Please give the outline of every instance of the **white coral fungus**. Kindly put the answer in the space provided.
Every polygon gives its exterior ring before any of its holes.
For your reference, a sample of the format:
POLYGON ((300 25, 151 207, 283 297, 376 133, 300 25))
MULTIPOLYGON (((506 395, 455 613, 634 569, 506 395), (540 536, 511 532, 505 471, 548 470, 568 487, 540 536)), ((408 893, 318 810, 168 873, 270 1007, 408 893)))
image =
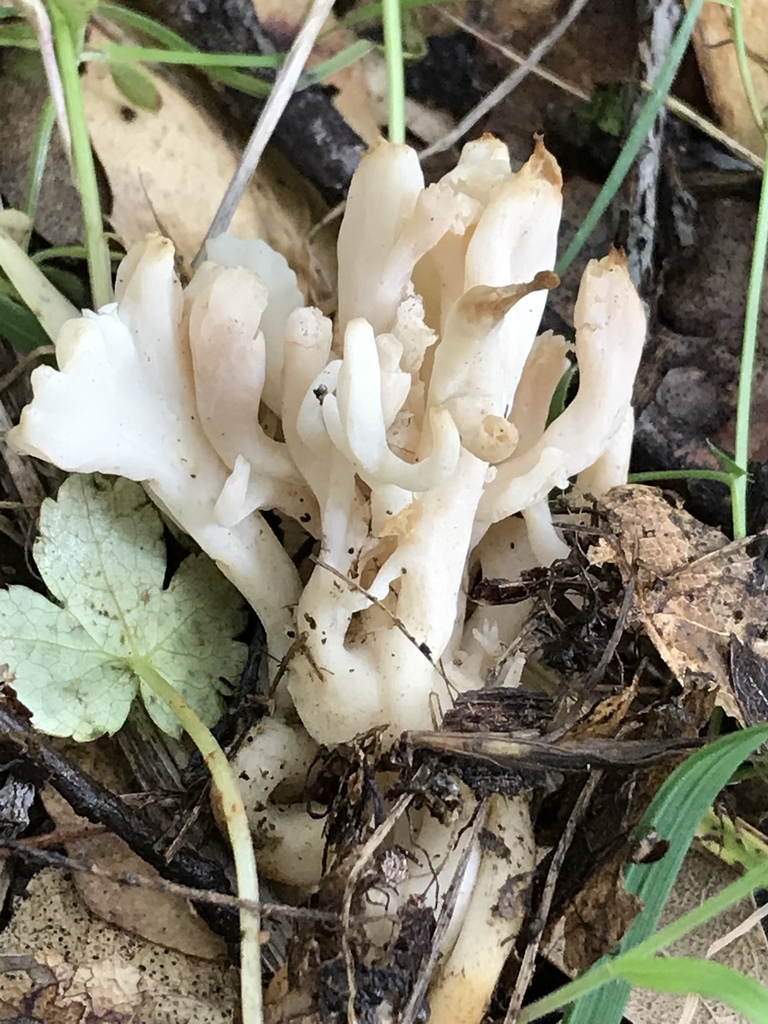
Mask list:
MULTIPOLYGON (((561 206, 561 175, 556 161, 539 140, 529 161, 513 174, 505 145, 486 136, 466 146, 456 169, 426 189, 416 155, 407 147, 381 143, 364 158, 352 184, 339 240, 338 316, 335 325, 317 310, 305 307, 288 264, 263 244, 220 239, 185 290, 176 279, 172 244, 155 235, 131 250, 119 269, 115 304, 66 323, 55 339, 59 370, 40 366, 32 376, 34 399, 9 437, 14 447, 71 471, 114 473, 142 482, 157 503, 207 551, 252 604, 266 628, 274 672, 283 660, 275 726, 262 726, 239 761, 242 770, 267 780, 252 797, 252 823, 269 830, 262 864, 285 879, 308 884, 319 872, 320 826, 294 804, 314 743, 335 744, 377 726, 393 737, 407 729, 429 729, 458 689, 478 688, 519 627, 519 614, 480 608, 467 622, 464 593, 470 563, 511 578, 525 565, 548 563, 567 551, 548 510, 548 493, 577 477, 594 491, 624 481, 631 437, 631 393, 644 339, 644 314, 621 255, 614 251, 585 270, 575 312, 579 391, 569 406, 547 426, 549 403, 567 362, 568 344, 551 334, 535 337, 553 274, 561 206), (299 522, 319 542, 318 562, 305 586, 261 510, 274 510, 299 522), (279 785, 284 805, 275 807, 270 796, 279 785), (294 709, 307 732, 298 734, 294 709)), ((501 885, 532 870, 534 856, 525 796, 492 799, 487 821, 510 851, 472 857, 432 995, 435 1020, 480 1021, 522 910, 496 912, 501 885)), ((401 894, 435 889, 433 871, 455 865, 461 849, 451 829, 425 816, 401 894)))

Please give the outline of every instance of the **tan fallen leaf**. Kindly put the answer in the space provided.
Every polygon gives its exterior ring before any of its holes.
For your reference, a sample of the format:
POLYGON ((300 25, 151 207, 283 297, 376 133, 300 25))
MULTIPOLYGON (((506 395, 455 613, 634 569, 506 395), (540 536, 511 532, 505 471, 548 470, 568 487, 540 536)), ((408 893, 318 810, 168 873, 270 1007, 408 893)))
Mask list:
MULTIPOLYGON (((765 145, 760 131, 754 120, 741 80, 732 39, 730 11, 725 4, 705 3, 698 17, 693 39, 696 54, 710 101, 725 132, 760 156, 765 152, 765 145)), ((753 83, 760 107, 768 106, 768 3, 764 0, 743 0, 742 5, 745 34, 753 83)))
MULTIPOLYGON (((768 618, 768 537, 761 535, 731 543, 721 534, 668 503, 657 489, 632 486, 614 489, 606 501, 608 521, 621 547, 621 568, 626 578, 635 570, 637 581, 632 612, 684 689, 713 691, 716 704, 744 725, 745 717, 730 682, 730 649, 733 637, 739 640, 762 635, 768 618)), ((605 560, 610 545, 601 541, 595 559, 605 560)))
POLYGON ((34 1010, 25 1018, 52 1024, 79 1024, 83 1021, 117 1024, 178 1024, 182 1021, 193 1021, 197 1024, 231 1024, 238 997, 234 974, 227 966, 169 951, 94 918, 88 911, 72 883, 62 872, 46 868, 31 881, 27 898, 20 902, 7 928, 0 935, 0 955, 29 956, 28 969, 0 975, 0 1012, 8 1021, 34 1010))
MULTIPOLYGON (((197 251, 238 162, 238 151, 212 117, 165 78, 152 76, 162 102, 158 113, 131 108, 113 83, 106 64, 91 61, 82 80, 92 144, 106 172, 113 195, 112 225, 126 245, 141 240, 147 232, 161 230, 172 239, 183 259, 191 260, 197 251)), ((305 238, 315 218, 300 179, 281 182, 270 159, 265 160, 236 212, 230 231, 240 237, 261 237, 283 254, 298 273, 302 288, 311 295, 315 276, 305 238)))
MULTIPOLYGON (((163 893, 148 889, 124 886, 97 875, 78 873, 74 877, 74 884, 89 910, 104 921, 164 947, 207 960, 222 961, 227 959, 225 943, 209 929, 193 910, 187 901, 171 893, 163 893)), ((109 833, 67 841, 67 854, 74 859, 95 863, 101 870, 122 874, 136 874, 158 879, 158 873, 133 853, 124 842, 109 833)), ((75 833, 88 824, 56 792, 49 789, 44 792, 44 805, 60 831, 75 833)))

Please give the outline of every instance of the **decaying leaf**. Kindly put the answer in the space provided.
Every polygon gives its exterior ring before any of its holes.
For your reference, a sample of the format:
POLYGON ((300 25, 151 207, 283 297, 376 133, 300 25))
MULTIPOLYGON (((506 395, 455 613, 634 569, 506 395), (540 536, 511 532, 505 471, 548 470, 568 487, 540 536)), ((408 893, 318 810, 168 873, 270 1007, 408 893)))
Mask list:
POLYGON ((743 642, 733 635, 731 639, 730 652, 731 680, 735 695, 747 724, 754 725, 768 722, 768 643, 765 639, 749 637, 743 642))
MULTIPOLYGON (((106 172, 113 196, 112 225, 126 246, 141 240, 147 232, 160 231, 172 239, 181 258, 191 261, 198 249, 238 162, 238 152, 212 118, 167 80, 152 76, 161 101, 157 112, 132 108, 113 83, 106 64, 91 61, 82 79, 88 120, 93 146, 106 172)), ((306 239, 313 217, 298 176, 287 189, 276 170, 268 171, 271 160, 266 158, 239 205, 230 230, 238 237, 261 237, 283 254, 298 274, 304 291, 311 287, 314 280, 306 239)))
POLYGON ((627 859, 623 850, 608 863, 580 890, 566 912, 563 925, 564 944, 563 957, 567 970, 576 972, 588 969, 599 958, 618 946, 633 919, 642 908, 641 901, 625 889, 623 877, 627 859))
POLYGON ((230 1024, 237 997, 234 975, 226 966, 171 952, 91 917, 65 874, 49 868, 37 875, 30 884, 28 897, 19 904, 9 926, 0 934, 0 954, 29 955, 29 969, 0 975, 0 1020, 26 1020, 39 1024, 177 1024, 181 1021, 193 1021, 197 1024, 230 1024))
MULTIPOLYGON (((711 102, 725 131, 757 154, 763 154, 765 147, 761 130, 755 122, 742 83, 732 38, 730 10, 727 5, 718 3, 705 3, 699 14, 693 36, 695 51, 711 102)), ((768 102, 768 7, 763 0, 742 0, 742 8, 750 71, 761 110, 768 102)))
MULTIPOLYGON (((608 501, 608 521, 619 539, 625 575, 638 573, 633 612, 674 675, 686 690, 704 689, 714 693, 715 703, 742 724, 746 719, 730 684, 729 651, 732 636, 742 641, 763 637, 768 621, 768 535, 761 535, 730 543, 717 531, 707 528, 665 501, 660 492, 649 488, 627 487, 611 492, 608 501)), ((608 546, 603 544, 598 546, 604 556, 608 546)))
MULTIPOLYGON (((194 912, 187 901, 169 892, 164 893, 138 887, 127 887, 95 874, 76 873, 73 880, 76 888, 88 909, 102 920, 165 948, 207 960, 221 961, 227 958, 225 943, 210 930, 194 912)), ((124 842, 109 833, 85 838, 73 838, 66 842, 67 854, 77 860, 95 864, 101 870, 121 874, 136 874, 158 879, 158 873, 130 850, 124 842)), ((86 824, 54 790, 46 789, 43 802, 59 830, 76 834, 86 824)))

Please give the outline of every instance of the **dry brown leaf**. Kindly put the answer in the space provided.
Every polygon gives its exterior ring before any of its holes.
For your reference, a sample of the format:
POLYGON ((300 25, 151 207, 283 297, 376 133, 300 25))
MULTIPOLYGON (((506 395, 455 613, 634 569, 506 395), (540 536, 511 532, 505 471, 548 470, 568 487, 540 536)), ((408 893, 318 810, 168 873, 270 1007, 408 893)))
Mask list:
MULTIPOLYGON (((714 691, 716 704, 742 724, 745 718, 730 684, 729 651, 732 637, 742 640, 763 635, 768 617, 768 536, 761 535, 728 544, 723 535, 668 504, 658 490, 645 487, 627 487, 615 489, 607 498, 608 521, 619 540, 625 577, 633 564, 638 577, 632 613, 642 626, 684 689, 714 691)), ((607 546, 603 542, 597 554, 598 560, 606 558, 607 546)))
MULTIPOLYGON (((730 135, 757 154, 764 154, 765 147, 761 132, 752 115, 741 80, 732 39, 730 12, 726 6, 718 3, 705 3, 699 14, 693 36, 694 47, 710 101, 724 130, 730 135)), ((749 63, 755 90, 761 110, 768 104, 768 2, 764 0, 743 0, 742 8, 749 63)))
POLYGON ((575 739, 582 737, 590 739, 615 737, 628 714, 631 706, 637 695, 639 684, 639 679, 635 679, 631 684, 619 692, 601 700, 590 709, 576 724, 568 733, 569 737, 575 739))
POLYGON ((567 970, 575 973, 587 969, 599 958, 613 949, 619 944, 632 920, 642 908, 642 901, 625 890, 623 878, 627 852, 623 850, 595 874, 575 897, 564 915, 563 930, 564 937, 563 960, 567 970))
POLYGON ((226 966, 171 952, 94 918, 85 907, 71 881, 62 872, 46 868, 30 882, 28 897, 19 904, 8 927, 0 935, 0 954, 32 955, 31 970, 0 974, 0 1021, 13 1021, 29 1007, 37 1013, 27 1019, 45 1024, 97 1024, 102 1021, 112 1024, 177 1024, 181 1021, 193 1021, 197 1024, 230 1024, 238 996, 233 972, 226 966))
POLYGON ((638 600, 647 633, 669 667, 684 687, 689 688, 694 684, 716 690, 716 703, 743 725, 744 715, 731 687, 729 667, 729 649, 732 636, 744 641, 753 633, 761 634, 768 621, 768 537, 761 535, 728 545, 719 551, 709 554, 659 581, 659 587, 638 600))
MULTIPOLYGON (((225 960, 227 956, 224 942, 209 929, 193 910, 188 901, 170 893, 164 893, 138 887, 128 887, 88 873, 75 873, 74 884, 89 910, 104 921, 167 948, 208 960, 225 960)), ((132 852, 123 841, 109 834, 69 840, 65 845, 70 858, 93 863, 102 870, 116 873, 141 875, 158 880, 159 874, 132 852)), ((44 805, 60 831, 76 833, 88 824, 54 791, 49 789, 44 792, 44 805)))
MULTIPOLYGON (((89 127, 93 146, 105 170, 113 195, 112 224, 126 245, 141 240, 147 232, 161 230, 173 240, 181 256, 190 261, 196 253, 237 165, 238 153, 212 119, 178 89, 157 75, 152 78, 163 103, 157 113, 131 108, 113 84, 107 67, 101 62, 90 62, 82 79, 89 127)), ((299 274, 301 288, 310 293, 315 285, 305 236, 315 218, 299 178, 287 187, 268 166, 275 166, 266 158, 235 214, 230 231, 239 237, 261 237, 284 255, 299 274)))
MULTIPOLYGON (((625 565, 621 567, 624 573, 633 562, 637 563, 638 583, 648 587, 657 576, 664 576, 706 554, 724 547, 729 541, 721 531, 700 522, 684 510, 670 503, 656 487, 629 485, 614 488, 604 501, 608 523, 618 540, 625 565)), ((615 561, 615 546, 602 540, 590 553, 591 561, 615 561)))

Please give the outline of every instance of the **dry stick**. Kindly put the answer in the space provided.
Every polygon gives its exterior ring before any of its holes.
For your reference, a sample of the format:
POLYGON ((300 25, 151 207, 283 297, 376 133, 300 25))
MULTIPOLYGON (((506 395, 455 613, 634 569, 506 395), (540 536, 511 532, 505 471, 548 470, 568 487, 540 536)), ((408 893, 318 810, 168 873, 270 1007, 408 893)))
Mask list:
POLYGON ((299 78, 321 29, 333 6, 335 0, 313 0, 310 10, 275 81, 274 85, 244 151, 239 165, 227 188, 199 251, 192 262, 193 267, 197 267, 203 258, 206 242, 227 230, 237 207, 254 174, 266 146, 294 91, 299 78))
POLYGON ((406 793, 401 796, 390 811, 385 819, 363 846, 359 856, 349 873, 345 887, 341 917, 341 943, 348 984, 347 1019, 348 1024, 358 1024, 355 1013, 356 985, 354 964, 349 939, 349 928, 351 913, 351 906, 356 886, 366 866, 378 848, 388 835, 413 800, 413 794, 406 793))
MULTIPOLYGON (((630 275, 642 298, 646 301, 654 292, 654 258, 656 250, 657 220, 657 198, 667 114, 666 108, 662 105, 650 128, 623 189, 618 192, 615 202, 618 215, 627 214, 628 226, 625 244, 630 275)), ((680 6, 677 0, 638 0, 638 17, 640 28, 640 37, 638 43, 638 58, 641 68, 641 79, 655 82, 666 61, 680 18, 680 6)), ((629 132, 640 116, 647 99, 639 89, 626 122, 626 131, 629 132)))
POLYGON ((421 160, 450 148, 466 134, 491 110, 517 87, 533 70, 540 61, 568 29, 587 4, 589 0, 574 0, 570 8, 557 25, 536 45, 522 65, 501 82, 467 115, 448 133, 444 137, 420 152, 419 156, 421 160))
POLYGON ((21 12, 32 25, 38 40, 42 61, 50 95, 55 108, 57 125, 65 153, 71 164, 72 160, 72 141, 63 88, 56 57, 50 18, 41 0, 21 0, 21 12))
POLYGON ((488 798, 484 797, 477 806, 468 841, 459 860, 454 876, 446 892, 436 924, 429 956, 423 965, 401 1018, 399 1024, 415 1024, 417 1017, 421 1020, 424 999, 442 951, 442 943, 451 922, 457 898, 471 857, 485 824, 488 806, 488 798))
MULTIPOLYGON (((0 737, 16 747, 18 754, 26 763, 37 768, 50 784, 72 807, 79 815, 94 823, 103 825, 125 842, 131 850, 153 867, 165 878, 185 884, 192 880, 204 891, 231 893, 230 883, 222 867, 187 847, 182 848, 171 863, 165 863, 162 847, 158 847, 158 834, 141 815, 135 812, 96 780, 81 770, 44 742, 31 725, 0 704, 0 737)), ((201 915, 217 933, 235 942, 240 932, 230 904, 209 902, 200 906, 201 915)))
POLYGON ((573 840, 576 830, 603 775, 603 770, 597 770, 592 772, 575 803, 550 863, 532 929, 532 936, 526 947, 520 966, 514 989, 505 1015, 504 1024, 514 1024, 533 975, 541 939, 549 914, 557 883, 565 858, 573 840))
MULTIPOLYGON (((117 872, 100 867, 97 863, 69 857, 60 853, 46 850, 38 840, 48 841, 52 836, 45 835, 24 840, 0 839, 0 848, 45 866, 94 876, 130 888, 141 888, 160 893, 172 895, 198 903, 227 908, 247 910, 260 913, 262 917, 275 917, 316 921, 325 925, 339 927, 338 915, 332 912, 315 910, 271 902, 252 901, 235 896, 176 883, 132 872, 117 872)), ((60 843, 72 838, 89 838, 105 834, 101 827, 98 832, 70 837, 52 834, 53 839, 60 843)))
POLYGON ((22 375, 26 371, 28 367, 36 362, 40 359, 50 355, 55 355, 55 346, 51 345, 45 345, 38 347, 20 358, 16 366, 0 378, 0 393, 4 391, 22 375))
MULTIPOLYGON (((726 133, 718 126, 695 110, 689 104, 669 95, 664 104, 668 112, 697 128, 714 141, 719 143, 736 157, 758 169, 762 169, 765 161, 750 149, 726 133)), ((443 19, 451 22, 516 64, 522 65, 526 59, 524 55, 494 39, 470 23, 446 10, 437 6, 432 9, 443 19)), ((574 83, 542 67, 534 67, 531 73, 565 92, 585 102, 590 102, 594 97, 574 83)), ((639 87, 647 94, 652 88, 648 81, 644 80, 639 83, 639 87)))

